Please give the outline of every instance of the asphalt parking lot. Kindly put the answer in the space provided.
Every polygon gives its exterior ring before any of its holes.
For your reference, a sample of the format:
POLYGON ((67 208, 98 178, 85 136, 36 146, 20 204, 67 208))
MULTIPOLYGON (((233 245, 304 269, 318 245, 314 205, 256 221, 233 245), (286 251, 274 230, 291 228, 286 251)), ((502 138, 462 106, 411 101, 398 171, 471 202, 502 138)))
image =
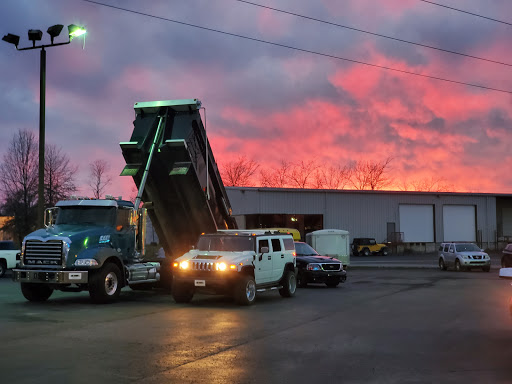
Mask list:
POLYGON ((110 305, 91 305, 87 293, 56 293, 48 302, 40 304, 26 302, 19 291, 19 286, 6 278, 0 279, 0 372, 3 383, 65 383, 162 383, 312 383, 509 383, 512 376, 511 319, 508 306, 512 290, 509 282, 498 278, 497 273, 440 271, 435 268, 370 268, 350 268, 348 281, 333 290, 318 284, 298 290, 294 299, 284 299, 274 292, 262 293, 253 307, 238 307, 227 297, 200 295, 187 305, 173 303, 170 296, 161 292, 137 292, 123 289, 120 302, 110 305))

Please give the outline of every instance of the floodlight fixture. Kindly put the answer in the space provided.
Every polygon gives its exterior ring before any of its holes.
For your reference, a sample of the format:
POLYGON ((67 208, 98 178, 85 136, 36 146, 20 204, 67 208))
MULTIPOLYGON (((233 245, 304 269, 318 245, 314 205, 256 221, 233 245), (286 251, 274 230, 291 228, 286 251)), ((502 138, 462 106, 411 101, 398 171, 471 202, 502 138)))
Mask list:
POLYGON ((3 36, 2 40, 15 45, 17 49, 17 47, 19 43, 20 37, 16 35, 8 33, 7 35, 3 36))
POLYGON ((35 47, 35 45, 36 41, 40 41, 42 38, 43 31, 39 30, 32 29, 28 31, 28 39, 33 42, 33 46, 35 47))
POLYGON ((54 38, 58 36, 61 32, 63 28, 63 25, 59 24, 55 25, 54 25, 48 28, 47 33, 50 35, 51 39, 51 44, 55 43, 54 42, 54 38))
POLYGON ((69 37, 70 41, 75 37, 77 37, 85 34, 86 33, 86 29, 82 27, 77 26, 73 24, 70 24, 68 27, 69 37))

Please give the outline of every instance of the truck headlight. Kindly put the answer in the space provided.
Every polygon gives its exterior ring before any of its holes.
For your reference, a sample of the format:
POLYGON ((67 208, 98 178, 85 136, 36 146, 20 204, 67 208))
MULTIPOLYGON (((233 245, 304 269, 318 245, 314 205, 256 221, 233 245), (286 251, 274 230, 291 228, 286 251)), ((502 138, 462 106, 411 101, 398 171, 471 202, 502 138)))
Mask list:
POLYGON ((94 259, 77 259, 74 263, 75 266, 97 266, 98 264, 98 262, 94 259))
POLYGON ((311 263, 307 265, 307 270, 313 271, 317 271, 321 270, 321 268, 320 264, 312 263, 311 263))

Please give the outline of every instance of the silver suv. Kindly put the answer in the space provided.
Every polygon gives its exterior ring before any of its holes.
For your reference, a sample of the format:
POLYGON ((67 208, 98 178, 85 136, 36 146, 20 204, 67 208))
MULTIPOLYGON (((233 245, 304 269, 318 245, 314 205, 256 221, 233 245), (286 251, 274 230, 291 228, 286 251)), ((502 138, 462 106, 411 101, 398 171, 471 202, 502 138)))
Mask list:
POLYGON ((491 262, 489 255, 486 253, 475 244, 471 243, 452 243, 443 243, 440 245, 438 253, 439 257, 438 261, 440 270, 445 270, 449 267, 453 267, 457 271, 475 268, 480 268, 486 272, 490 272, 491 262))

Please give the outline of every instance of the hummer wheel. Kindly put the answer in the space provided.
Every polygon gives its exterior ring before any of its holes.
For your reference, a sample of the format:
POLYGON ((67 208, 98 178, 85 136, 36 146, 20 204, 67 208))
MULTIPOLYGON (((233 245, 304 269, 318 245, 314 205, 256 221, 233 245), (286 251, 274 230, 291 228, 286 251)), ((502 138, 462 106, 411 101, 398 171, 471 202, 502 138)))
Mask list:
POLYGON ((256 294, 256 286, 255 281, 253 277, 249 275, 244 275, 236 282, 234 290, 234 299, 237 304, 242 305, 251 305, 255 302, 256 294))
POLYGON ((297 281, 295 273, 289 270, 287 270, 284 274, 282 281, 283 288, 279 289, 280 296, 284 297, 293 297, 295 294, 297 286, 297 281))
POLYGON ((189 284, 177 283, 175 280, 172 285, 171 294, 176 303, 189 303, 192 299, 194 295, 194 291, 193 287, 189 284))

